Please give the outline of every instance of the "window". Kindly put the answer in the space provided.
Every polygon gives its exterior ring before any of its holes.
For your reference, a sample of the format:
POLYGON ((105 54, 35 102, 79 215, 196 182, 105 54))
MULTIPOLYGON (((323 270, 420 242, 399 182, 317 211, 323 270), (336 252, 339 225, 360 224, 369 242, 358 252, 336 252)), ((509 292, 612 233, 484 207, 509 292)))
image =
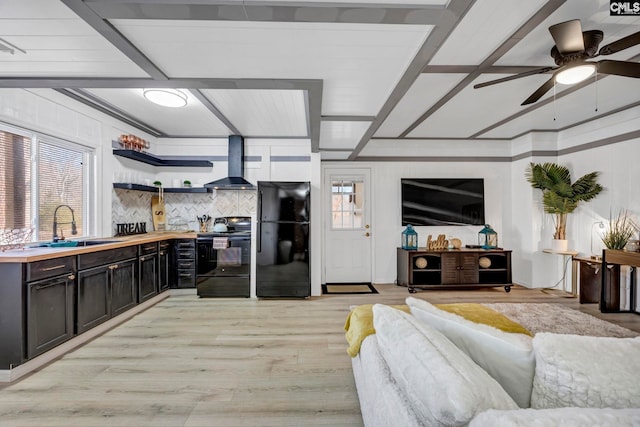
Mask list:
POLYGON ((0 230, 33 229, 31 241, 42 240, 51 240, 54 233, 53 227, 54 213, 57 221, 57 236, 66 238, 71 237, 73 229, 77 231, 77 237, 89 234, 87 221, 88 203, 88 165, 93 153, 88 148, 57 139, 3 126, 0 126, 0 230))
POLYGON ((332 183, 332 199, 331 203, 332 215, 332 229, 359 229, 363 227, 363 222, 364 184, 362 181, 348 180, 334 180, 332 183))

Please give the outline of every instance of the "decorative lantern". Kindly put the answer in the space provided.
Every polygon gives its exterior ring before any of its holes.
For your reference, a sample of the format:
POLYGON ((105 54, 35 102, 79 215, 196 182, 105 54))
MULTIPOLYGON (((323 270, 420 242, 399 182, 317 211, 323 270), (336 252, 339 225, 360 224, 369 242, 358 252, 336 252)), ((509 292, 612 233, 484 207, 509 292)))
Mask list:
POLYGON ((418 237, 417 233, 413 228, 411 224, 408 224, 406 228, 402 233, 402 249, 414 250, 418 249, 418 237))
POLYGON ((493 230, 489 224, 485 224, 483 229, 478 233, 478 244, 484 249, 493 249, 498 247, 498 237, 497 232, 493 230))

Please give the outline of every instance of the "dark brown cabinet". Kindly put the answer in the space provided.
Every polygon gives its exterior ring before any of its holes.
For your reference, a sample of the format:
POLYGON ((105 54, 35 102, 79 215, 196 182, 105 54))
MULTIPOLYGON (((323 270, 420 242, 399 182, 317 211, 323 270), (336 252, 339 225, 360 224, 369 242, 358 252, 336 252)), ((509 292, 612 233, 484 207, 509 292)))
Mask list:
POLYGON ((144 302, 158 293, 157 282, 157 262, 158 258, 157 249, 158 247, 156 242, 139 245, 138 272, 139 272, 138 283, 138 303, 144 302))
POLYGON ((437 251, 427 251, 426 249, 408 250, 397 248, 397 285, 407 286, 409 291, 413 293, 417 289, 451 289, 467 287, 486 287, 503 286, 508 293, 512 285, 511 266, 511 251, 500 250, 464 249, 437 251))
POLYGON ((196 288, 196 254, 195 239, 179 239, 174 241, 174 254, 176 275, 175 280, 175 287, 180 288, 196 288))
POLYGON ((74 313, 73 300, 75 285, 74 274, 76 266, 76 257, 68 256, 27 263, 0 263, 1 284, 0 289, 0 369, 10 369, 74 337, 74 313))
POLYGON ((74 306, 73 302, 75 277, 70 271, 59 276, 27 283, 27 302, 26 306, 27 324, 27 358, 32 358, 68 340, 74 336, 74 306))
POLYGON ((158 247, 158 273, 157 277, 158 283, 158 288, 159 292, 165 291, 171 287, 171 282, 172 275, 169 273, 172 271, 171 264, 171 241, 160 241, 158 247))
POLYGON ((473 284, 478 283, 478 254, 474 252, 465 252, 461 253, 442 253, 441 257, 442 261, 442 271, 441 282, 443 285, 458 284, 473 284))
POLYGON ((78 266, 91 267, 78 271, 77 309, 76 332, 81 333, 96 326, 136 305, 137 301, 137 278, 136 274, 137 250, 135 246, 118 249, 79 255, 78 260, 78 266), (94 266, 110 258, 110 263, 104 265, 94 266))

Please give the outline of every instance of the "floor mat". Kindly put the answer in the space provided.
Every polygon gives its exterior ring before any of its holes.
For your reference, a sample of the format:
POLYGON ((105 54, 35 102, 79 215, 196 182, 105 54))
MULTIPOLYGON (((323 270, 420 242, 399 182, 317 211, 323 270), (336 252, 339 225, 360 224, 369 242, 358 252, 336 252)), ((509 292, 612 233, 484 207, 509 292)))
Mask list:
POLYGON ((322 293, 325 294, 377 294, 378 292, 375 288, 371 283, 334 283, 322 285, 322 293))

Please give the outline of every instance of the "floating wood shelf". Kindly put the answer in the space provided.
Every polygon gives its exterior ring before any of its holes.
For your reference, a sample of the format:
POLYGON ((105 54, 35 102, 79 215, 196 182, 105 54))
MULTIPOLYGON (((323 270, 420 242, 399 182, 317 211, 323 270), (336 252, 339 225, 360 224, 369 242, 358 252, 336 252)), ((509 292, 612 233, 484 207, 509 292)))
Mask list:
MULTIPOLYGON (((132 190, 151 192, 158 192, 158 187, 131 183, 114 183, 113 188, 132 190)), ((212 191, 208 188, 200 187, 183 187, 163 188, 164 193, 207 193, 212 191)))
POLYGON ((213 163, 207 160, 183 159, 166 159, 146 153, 133 150, 118 149, 114 149, 113 152, 114 155, 127 158, 154 166, 175 167, 212 167, 213 163))

